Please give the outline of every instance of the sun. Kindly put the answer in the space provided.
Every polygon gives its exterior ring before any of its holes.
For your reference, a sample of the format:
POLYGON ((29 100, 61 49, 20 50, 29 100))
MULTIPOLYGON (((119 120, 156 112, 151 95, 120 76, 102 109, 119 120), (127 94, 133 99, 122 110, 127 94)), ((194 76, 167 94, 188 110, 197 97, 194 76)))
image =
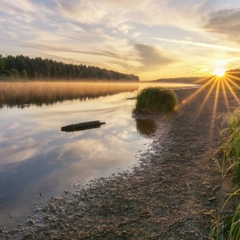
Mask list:
POLYGON ((225 75, 226 71, 226 69, 222 67, 216 67, 214 71, 214 74, 219 77, 221 77, 225 75))

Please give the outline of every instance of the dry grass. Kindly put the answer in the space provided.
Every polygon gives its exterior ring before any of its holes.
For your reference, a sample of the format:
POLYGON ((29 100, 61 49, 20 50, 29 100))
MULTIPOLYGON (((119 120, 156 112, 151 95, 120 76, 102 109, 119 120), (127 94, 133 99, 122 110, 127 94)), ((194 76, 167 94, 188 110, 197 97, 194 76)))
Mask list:
POLYGON ((218 165, 224 177, 229 176, 233 179, 235 185, 232 193, 227 195, 227 200, 223 203, 222 210, 229 200, 235 200, 236 202, 235 204, 236 206, 234 211, 230 213, 226 214, 221 214, 220 218, 216 223, 213 229, 213 239, 221 240, 226 239, 231 240, 240 239, 240 205, 239 201, 240 193, 240 108, 236 108, 232 113, 226 114, 224 119, 227 123, 227 127, 220 132, 223 138, 223 143, 219 150, 223 155, 222 162, 218 162, 218 165))

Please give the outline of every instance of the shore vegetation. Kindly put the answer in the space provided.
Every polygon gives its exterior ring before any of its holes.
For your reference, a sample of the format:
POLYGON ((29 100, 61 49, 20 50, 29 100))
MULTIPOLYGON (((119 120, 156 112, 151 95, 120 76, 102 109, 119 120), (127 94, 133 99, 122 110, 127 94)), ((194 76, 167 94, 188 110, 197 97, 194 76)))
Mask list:
POLYGON ((223 138, 223 142, 221 146, 218 151, 222 154, 222 158, 218 162, 219 169, 220 168, 224 178, 229 177, 233 182, 233 189, 225 196, 225 200, 221 209, 222 211, 218 221, 216 221, 215 226, 212 233, 213 239, 222 240, 231 240, 240 239, 240 202, 239 204, 240 196, 240 108, 237 108, 231 113, 225 115, 224 119, 227 125, 221 132, 223 138), (233 206, 232 211, 223 211, 225 207, 230 201, 233 206))
POLYGON ((162 112, 166 113, 178 109, 178 101, 177 96, 174 92, 174 91, 157 87, 149 87, 140 91, 138 95, 137 96, 136 106, 135 107, 134 112, 139 113, 149 113, 162 112))

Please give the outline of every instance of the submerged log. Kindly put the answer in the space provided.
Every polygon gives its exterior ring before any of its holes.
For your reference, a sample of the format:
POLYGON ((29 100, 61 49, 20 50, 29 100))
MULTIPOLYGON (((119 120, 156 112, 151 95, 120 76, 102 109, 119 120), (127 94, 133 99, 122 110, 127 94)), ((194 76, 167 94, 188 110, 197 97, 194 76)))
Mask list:
POLYGON ((70 132, 76 131, 80 131, 89 129, 98 128, 102 125, 106 123, 105 122, 95 121, 88 121, 90 122, 85 122, 81 123, 68 125, 63 127, 61 127, 61 131, 70 132))

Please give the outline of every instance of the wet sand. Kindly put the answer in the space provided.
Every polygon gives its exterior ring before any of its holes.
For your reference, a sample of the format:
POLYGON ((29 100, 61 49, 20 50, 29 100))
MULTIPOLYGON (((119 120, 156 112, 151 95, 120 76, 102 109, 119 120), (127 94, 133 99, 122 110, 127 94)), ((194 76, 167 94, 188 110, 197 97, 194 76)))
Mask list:
MULTIPOLYGON (((208 92, 203 91, 190 101, 182 105, 180 111, 166 116, 158 115, 144 116, 156 121, 157 125, 156 131, 152 136, 153 141, 150 149, 140 156, 139 165, 128 171, 106 178, 96 179, 85 187, 77 186, 75 192, 64 192, 61 197, 53 197, 43 208, 35 209, 35 214, 28 219, 25 225, 19 226, 15 229, 2 229, 0 233, 0 239, 117 239, 173 239, 186 239, 190 240, 201 239, 208 239, 211 219, 207 213, 211 210, 217 210, 221 201, 219 194, 221 188, 216 188, 221 182, 221 176, 212 158, 220 143, 219 129, 222 121, 221 114, 227 112, 224 96, 220 94, 215 115, 214 110, 215 94, 209 97, 201 111, 200 108, 208 92), (167 122, 168 131, 163 134, 161 121, 167 122)), ((180 103, 197 90, 195 89, 187 89, 183 90, 176 90, 180 103)), ((237 106, 234 98, 229 96, 229 103, 232 108, 237 106)))

